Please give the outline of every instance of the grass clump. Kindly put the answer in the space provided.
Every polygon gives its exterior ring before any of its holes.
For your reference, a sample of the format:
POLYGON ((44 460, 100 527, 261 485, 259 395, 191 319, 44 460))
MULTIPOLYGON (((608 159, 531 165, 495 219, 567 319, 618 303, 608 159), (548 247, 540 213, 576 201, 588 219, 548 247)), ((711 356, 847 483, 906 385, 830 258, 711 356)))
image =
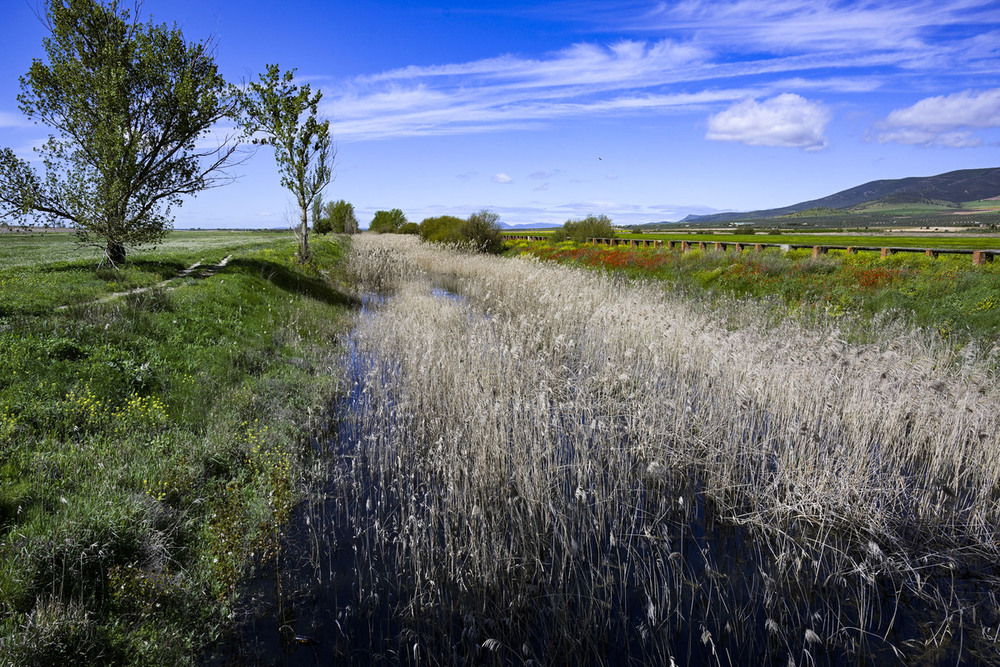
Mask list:
POLYGON ((331 238, 317 241, 313 263, 304 267, 295 263, 295 240, 287 235, 247 233, 206 233, 204 247, 192 236, 175 232, 157 252, 139 253, 123 270, 94 269, 91 260, 42 261, 0 271, 0 503, 0 651, 12 664, 51 664, 62 661, 107 664, 192 663, 238 601, 240 579, 276 548, 281 528, 297 498, 299 478, 311 452, 307 433, 335 390, 333 342, 353 302, 338 287, 342 242, 331 238), (111 298, 107 295, 136 286, 149 290, 111 298), (182 270, 200 260, 205 269, 179 277, 182 270))

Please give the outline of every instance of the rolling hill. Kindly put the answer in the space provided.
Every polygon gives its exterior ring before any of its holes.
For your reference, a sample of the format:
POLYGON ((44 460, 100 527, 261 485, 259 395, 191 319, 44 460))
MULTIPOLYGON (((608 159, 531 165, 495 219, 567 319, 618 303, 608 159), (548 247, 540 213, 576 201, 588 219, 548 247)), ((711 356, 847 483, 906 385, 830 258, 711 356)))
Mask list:
POLYGON ((690 215, 680 222, 722 222, 776 218, 816 209, 832 209, 846 212, 851 209, 903 203, 930 204, 937 206, 957 205, 964 202, 994 198, 1000 195, 1000 168, 986 168, 953 171, 933 176, 896 179, 876 180, 818 199, 780 208, 745 212, 732 212, 698 216, 690 215))

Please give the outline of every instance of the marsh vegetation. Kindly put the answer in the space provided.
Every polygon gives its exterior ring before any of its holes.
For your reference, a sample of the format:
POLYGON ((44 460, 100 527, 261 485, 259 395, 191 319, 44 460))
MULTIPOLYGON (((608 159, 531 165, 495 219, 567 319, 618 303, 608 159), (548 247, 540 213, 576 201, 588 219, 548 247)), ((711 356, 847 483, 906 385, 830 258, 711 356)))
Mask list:
POLYGON ((525 258, 503 259, 446 250, 409 237, 364 235, 354 241, 349 262, 359 292, 373 294, 346 341, 342 367, 349 381, 338 424, 327 442, 329 462, 315 472, 324 489, 299 516, 299 558, 310 578, 298 592, 312 604, 284 615, 285 651, 307 642, 319 660, 383 658, 414 663, 757 664, 842 664, 995 661, 999 618, 996 599, 1000 408, 986 350, 948 345, 934 335, 888 321, 874 330, 867 318, 800 316, 750 300, 717 300, 708 308, 653 283, 525 258))

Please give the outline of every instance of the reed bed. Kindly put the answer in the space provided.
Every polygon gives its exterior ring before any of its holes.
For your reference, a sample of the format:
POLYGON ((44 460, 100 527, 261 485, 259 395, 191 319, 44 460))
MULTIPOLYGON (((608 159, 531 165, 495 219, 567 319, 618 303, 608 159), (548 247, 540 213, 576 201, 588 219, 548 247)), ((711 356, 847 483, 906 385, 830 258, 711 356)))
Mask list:
POLYGON ((794 664, 995 659, 998 621, 995 597, 1000 455, 1000 400, 977 350, 954 351, 922 332, 894 327, 868 332, 866 344, 847 343, 843 319, 806 323, 770 312, 758 302, 718 302, 708 309, 658 286, 526 259, 502 259, 443 249, 407 237, 362 235, 353 241, 350 262, 359 292, 389 294, 363 311, 346 346, 344 365, 353 378, 328 486, 338 541, 356 553, 353 578, 355 619, 367 618, 368 650, 411 662, 628 664, 632 662, 746 664, 767 660, 794 664))

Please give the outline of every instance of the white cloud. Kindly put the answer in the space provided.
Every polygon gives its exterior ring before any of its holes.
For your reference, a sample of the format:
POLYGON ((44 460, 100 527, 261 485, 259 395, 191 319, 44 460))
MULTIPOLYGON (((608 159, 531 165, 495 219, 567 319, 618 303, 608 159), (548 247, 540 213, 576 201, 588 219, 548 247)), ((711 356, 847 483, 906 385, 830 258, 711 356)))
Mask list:
POLYGON ((966 91, 951 95, 926 98, 907 108, 896 110, 890 113, 887 119, 889 125, 900 127, 918 127, 931 131, 946 131, 961 127, 974 128, 985 128, 1000 127, 1000 88, 983 91, 966 91))
POLYGON ((497 183, 502 184, 509 184, 513 182, 513 179, 508 175, 504 173, 498 173, 493 176, 492 180, 497 183))
POLYGON ((972 134, 973 130, 1000 127, 1000 88, 981 91, 964 91, 959 93, 922 99, 912 106, 892 111, 879 126, 878 141, 882 143, 892 142, 913 145, 959 147, 979 146, 983 142, 972 134))
POLYGON ((824 134, 825 128, 830 118, 829 113, 823 105, 805 99, 798 95, 786 93, 761 102, 751 99, 744 100, 709 118, 706 138, 712 140, 740 142, 752 146, 773 146, 801 148, 807 150, 818 150, 827 146, 824 134))

